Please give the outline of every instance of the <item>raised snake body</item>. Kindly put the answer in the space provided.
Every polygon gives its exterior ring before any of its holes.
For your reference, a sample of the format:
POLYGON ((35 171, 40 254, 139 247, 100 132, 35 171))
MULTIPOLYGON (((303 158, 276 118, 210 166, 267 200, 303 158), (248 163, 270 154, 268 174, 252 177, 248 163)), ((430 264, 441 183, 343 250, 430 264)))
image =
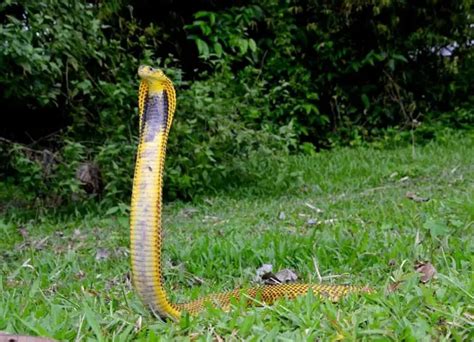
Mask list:
POLYGON ((192 315, 198 314, 208 305, 213 305, 225 309, 229 308, 233 297, 240 301, 244 297, 249 304, 261 302, 269 304, 280 298, 286 298, 291 299, 297 296, 306 294, 310 291, 319 296, 326 297, 334 301, 349 293, 371 291, 364 287, 339 285, 307 284, 285 284, 258 286, 243 290, 237 289, 232 291, 210 295, 191 302, 180 304, 170 303, 163 283, 162 266, 162 228, 161 221, 163 174, 168 134, 171 127, 176 104, 176 96, 172 81, 160 70, 145 66, 140 66, 138 74, 142 80, 140 84, 139 95, 140 137, 137 155, 131 205, 131 221, 130 225, 131 239, 131 257, 133 282, 136 289, 145 304, 161 317, 178 320, 184 311, 192 315))

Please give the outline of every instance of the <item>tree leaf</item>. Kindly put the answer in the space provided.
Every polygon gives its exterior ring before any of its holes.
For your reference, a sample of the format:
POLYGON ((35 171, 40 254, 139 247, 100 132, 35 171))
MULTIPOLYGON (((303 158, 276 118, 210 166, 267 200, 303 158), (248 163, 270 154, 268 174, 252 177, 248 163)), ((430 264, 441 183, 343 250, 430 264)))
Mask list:
POLYGON ((443 236, 448 234, 450 231, 448 227, 442 222, 438 220, 430 219, 429 219, 424 223, 424 228, 425 228, 429 230, 432 237, 435 238, 439 236, 443 236))
POLYGON ((206 42, 198 38, 197 40, 196 38, 196 42, 198 49, 199 53, 202 57, 207 58, 209 57, 209 48, 206 42))
POLYGON ((365 108, 369 108, 370 106, 370 101, 367 95, 366 94, 362 94, 361 97, 361 99, 363 103, 365 108))
POLYGON ((249 47, 252 52, 256 52, 257 48, 256 42, 252 39, 249 39, 248 44, 249 42, 249 47))

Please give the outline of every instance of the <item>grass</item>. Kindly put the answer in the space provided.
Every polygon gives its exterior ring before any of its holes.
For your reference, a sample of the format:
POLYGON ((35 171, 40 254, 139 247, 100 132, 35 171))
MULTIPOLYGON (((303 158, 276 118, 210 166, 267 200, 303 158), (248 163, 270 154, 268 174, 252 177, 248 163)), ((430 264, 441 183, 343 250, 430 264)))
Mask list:
POLYGON ((272 264, 275 270, 289 268, 295 271, 303 281, 370 285, 378 291, 374 294, 350 297, 337 304, 306 296, 290 302, 282 300, 270 307, 245 308, 238 304, 231 312, 209 311, 196 318, 186 317, 178 323, 160 321, 145 309, 131 287, 129 279, 128 216, 124 204, 106 212, 90 212, 86 215, 74 214, 64 217, 38 215, 35 219, 25 221, 19 213, 9 213, 8 218, 0 221, 0 331, 50 337, 60 340, 234 340, 268 341, 319 340, 472 340, 474 336, 474 238, 474 136, 467 134, 417 146, 413 157, 411 147, 380 149, 372 147, 333 150, 308 157, 290 157, 285 164, 268 169, 269 176, 234 194, 226 194, 189 203, 169 203, 165 209, 166 241, 166 279, 175 300, 181 301, 251 283, 256 269, 266 262, 272 264), (415 268, 416 262, 430 262, 438 272, 434 278, 423 284, 415 268), (273 187, 282 189, 277 195, 267 196, 257 194, 273 187), (405 195, 408 191, 430 200, 426 202, 411 200, 405 195), (284 182, 290 174, 294 182, 284 182))

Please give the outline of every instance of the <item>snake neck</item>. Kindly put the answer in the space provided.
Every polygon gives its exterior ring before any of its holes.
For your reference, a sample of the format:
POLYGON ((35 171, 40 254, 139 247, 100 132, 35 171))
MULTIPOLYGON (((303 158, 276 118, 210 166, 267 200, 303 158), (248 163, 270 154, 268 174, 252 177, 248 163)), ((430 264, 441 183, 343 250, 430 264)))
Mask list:
POLYGON ((131 255, 133 283, 144 303, 160 316, 178 319, 181 312, 169 300, 164 286, 162 270, 162 222, 161 224, 163 175, 168 134, 172 119, 173 112, 174 90, 161 89, 157 91, 149 92, 145 95, 144 104, 140 110, 140 136, 133 184, 131 210, 131 255))

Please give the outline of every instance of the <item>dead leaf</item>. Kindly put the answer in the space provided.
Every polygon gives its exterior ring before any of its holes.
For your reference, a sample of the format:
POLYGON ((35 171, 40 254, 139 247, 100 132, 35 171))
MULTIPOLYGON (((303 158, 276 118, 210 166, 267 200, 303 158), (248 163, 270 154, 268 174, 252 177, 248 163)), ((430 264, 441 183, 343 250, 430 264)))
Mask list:
POLYGON ((195 285, 203 285, 205 283, 204 279, 201 278, 195 275, 191 275, 190 278, 192 279, 192 283, 193 287, 195 285))
POLYGON ((190 218, 194 216, 194 214, 195 214, 199 212, 199 210, 195 208, 185 208, 181 210, 179 214, 181 216, 185 216, 183 217, 190 218))
POLYGON ((409 180, 411 178, 407 176, 405 176, 401 178, 400 177, 399 182, 405 182, 409 180))
POLYGON ((110 254, 109 251, 103 248, 99 248, 96 253, 96 255, 95 259, 98 261, 103 261, 109 258, 110 254))
POLYGON ((137 332, 141 330, 142 328, 142 316, 139 316, 137 320, 134 325, 134 332, 137 332))
POLYGON ((265 282, 264 278, 269 274, 273 275, 272 270, 273 270, 273 266, 270 264, 263 264, 261 267, 256 270, 254 278, 254 282, 259 283, 263 283, 265 282))
POLYGON ((276 273, 275 276, 279 281, 281 283, 291 283, 296 282, 296 281, 298 278, 297 274, 293 271, 289 269, 283 269, 276 273))
POLYGON ((129 253, 130 252, 128 247, 124 247, 122 246, 114 249, 113 254, 114 257, 119 257, 117 258, 124 257, 128 257, 129 253))
POLYGON ((74 275, 76 279, 80 280, 84 279, 86 275, 85 274, 82 270, 80 270, 74 275))
POLYGON ((46 176, 49 176, 51 173, 54 165, 56 161, 55 158, 56 160, 55 154, 50 151, 46 149, 45 148, 42 152, 42 163, 43 171, 46 176))
POLYGON ((220 342, 224 342, 224 339, 214 331, 215 341, 220 342))
POLYGON ((25 226, 20 226, 18 229, 18 230, 21 235, 25 240, 28 239, 29 235, 28 231, 25 226))
POLYGON ((271 285, 280 284, 280 282, 279 280, 274 273, 270 272, 265 274, 261 276, 261 282, 266 285, 271 285))
POLYGON ((34 241, 31 246, 37 250, 43 250, 44 246, 45 246, 47 241, 49 238, 49 236, 46 237, 40 240, 36 241, 34 241))
POLYGON ((57 293, 59 286, 58 284, 54 283, 52 283, 45 291, 48 295, 52 295, 56 293, 57 293))
POLYGON ((429 262, 418 262, 416 263, 415 264, 415 270, 421 274, 420 281, 425 284, 431 280, 436 274, 437 272, 433 265, 429 262))
POLYGON ((216 222, 220 220, 219 217, 210 215, 205 215, 202 221, 203 222, 216 222))
POLYGON ((200 333, 194 332, 195 333, 190 333, 189 335, 190 341, 196 341, 201 335, 200 333))
POLYGON ((466 312, 462 315, 465 317, 469 320, 474 322, 474 314, 468 313, 470 312, 466 312))
POLYGON ((323 211, 323 210, 319 208, 314 206, 311 204, 307 202, 303 203, 309 208, 315 211, 317 212, 315 213, 322 213, 323 211))
POLYGON ((30 336, 22 335, 12 335, 4 333, 0 333, 0 342, 49 342, 56 341, 48 338, 30 336))
POLYGON ((103 184, 101 174, 99 167, 95 164, 90 162, 84 162, 77 167, 76 174, 76 179, 80 181, 85 191, 90 194, 96 194, 101 193, 103 187, 102 184, 103 184))
POLYGON ((401 281, 395 281, 397 282, 390 283, 387 288, 387 292, 390 293, 396 292, 399 288, 402 283, 401 281))
POLYGON ((289 269, 285 269, 281 270, 275 274, 272 272, 273 266, 270 264, 265 264, 256 270, 256 275, 253 280, 258 283, 262 283, 268 285, 272 285, 286 283, 290 283, 295 282, 298 278, 295 272, 289 269))
POLYGON ((6 281, 6 285, 9 287, 14 287, 21 286, 23 284, 20 280, 14 279, 13 279, 9 277, 6 281))
POLYGON ((260 277, 267 273, 268 273, 272 272, 273 268, 274 267, 270 264, 263 264, 261 267, 256 270, 256 277, 260 277))
POLYGON ((405 195, 407 198, 416 202, 427 202, 431 199, 426 197, 421 197, 416 194, 416 193, 411 192, 407 192, 405 195))

